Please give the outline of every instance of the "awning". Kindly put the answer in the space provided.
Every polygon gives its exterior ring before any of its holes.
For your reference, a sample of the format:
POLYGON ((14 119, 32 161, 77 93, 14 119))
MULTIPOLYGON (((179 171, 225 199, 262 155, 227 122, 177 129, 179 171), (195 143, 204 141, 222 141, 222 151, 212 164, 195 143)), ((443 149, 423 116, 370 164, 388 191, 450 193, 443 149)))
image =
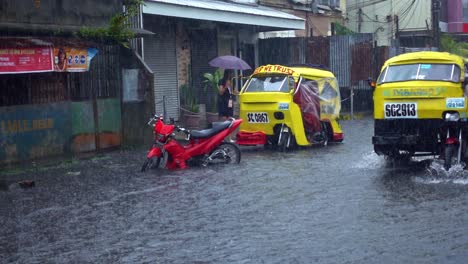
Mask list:
POLYGON ((143 6, 143 13, 164 16, 176 17, 220 22, 249 25, 258 26, 260 27, 259 31, 297 30, 305 29, 305 20, 296 16, 267 7, 259 5, 254 5, 242 4, 209 0, 194 0, 190 1, 182 0, 146 0, 143 6))

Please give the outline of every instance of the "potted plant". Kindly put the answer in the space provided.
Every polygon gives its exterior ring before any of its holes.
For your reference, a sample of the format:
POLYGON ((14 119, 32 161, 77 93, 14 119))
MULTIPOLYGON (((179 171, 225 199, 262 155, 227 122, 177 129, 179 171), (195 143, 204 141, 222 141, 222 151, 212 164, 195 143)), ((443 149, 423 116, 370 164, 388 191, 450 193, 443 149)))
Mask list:
POLYGON ((210 110, 206 112, 207 116, 207 122, 210 123, 215 122, 219 120, 218 111, 218 107, 217 103, 218 97, 218 86, 219 82, 222 78, 222 71, 221 69, 217 69, 214 73, 204 73, 203 75, 205 79, 204 81, 205 87, 204 85, 204 90, 205 92, 210 91, 210 97, 212 98, 211 103, 208 108, 210 110))
POLYGON ((181 114, 184 125, 188 128, 199 128, 200 119, 198 99, 193 90, 188 84, 184 84, 180 86, 181 108, 181 114))

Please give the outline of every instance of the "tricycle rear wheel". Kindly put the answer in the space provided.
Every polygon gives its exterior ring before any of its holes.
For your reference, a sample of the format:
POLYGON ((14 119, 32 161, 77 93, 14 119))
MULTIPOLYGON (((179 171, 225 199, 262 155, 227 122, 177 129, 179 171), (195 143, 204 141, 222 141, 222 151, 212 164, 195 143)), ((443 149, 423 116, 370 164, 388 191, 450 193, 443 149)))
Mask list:
POLYGON ((449 170, 451 166, 452 158, 455 148, 453 144, 448 144, 445 146, 444 153, 444 166, 445 170, 449 170))

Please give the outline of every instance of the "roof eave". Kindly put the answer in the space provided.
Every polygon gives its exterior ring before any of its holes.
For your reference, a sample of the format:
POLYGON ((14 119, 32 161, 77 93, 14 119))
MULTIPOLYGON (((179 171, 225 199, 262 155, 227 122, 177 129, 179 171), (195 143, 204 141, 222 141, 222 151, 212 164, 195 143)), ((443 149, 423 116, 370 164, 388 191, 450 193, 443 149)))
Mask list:
POLYGON ((268 31, 289 30, 301 30, 305 29, 305 20, 301 18, 291 16, 290 18, 251 14, 224 10, 219 10, 195 7, 194 6, 169 4, 160 2, 147 2, 143 7, 143 13, 148 14, 164 16, 185 18, 211 21, 256 26, 262 30, 268 31))

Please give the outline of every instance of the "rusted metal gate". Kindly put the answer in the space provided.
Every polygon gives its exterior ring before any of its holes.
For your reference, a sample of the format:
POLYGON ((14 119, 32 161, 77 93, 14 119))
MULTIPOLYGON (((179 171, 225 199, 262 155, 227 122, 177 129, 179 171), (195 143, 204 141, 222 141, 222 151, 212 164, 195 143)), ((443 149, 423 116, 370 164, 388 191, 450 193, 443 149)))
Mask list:
POLYGON ((261 65, 266 64, 283 64, 285 65, 298 63, 317 64, 330 68, 337 78, 339 83, 342 100, 342 112, 349 112, 353 111, 368 112, 373 110, 372 91, 367 82, 368 78, 376 78, 380 70, 381 66, 388 57, 388 49, 374 46, 373 38, 372 34, 357 34, 346 36, 315 37, 307 38, 275 38, 259 40, 259 62, 261 65))
POLYGON ((308 39, 307 47, 306 62, 316 64, 322 65, 328 68, 330 68, 330 39, 325 37, 314 37, 308 39))

